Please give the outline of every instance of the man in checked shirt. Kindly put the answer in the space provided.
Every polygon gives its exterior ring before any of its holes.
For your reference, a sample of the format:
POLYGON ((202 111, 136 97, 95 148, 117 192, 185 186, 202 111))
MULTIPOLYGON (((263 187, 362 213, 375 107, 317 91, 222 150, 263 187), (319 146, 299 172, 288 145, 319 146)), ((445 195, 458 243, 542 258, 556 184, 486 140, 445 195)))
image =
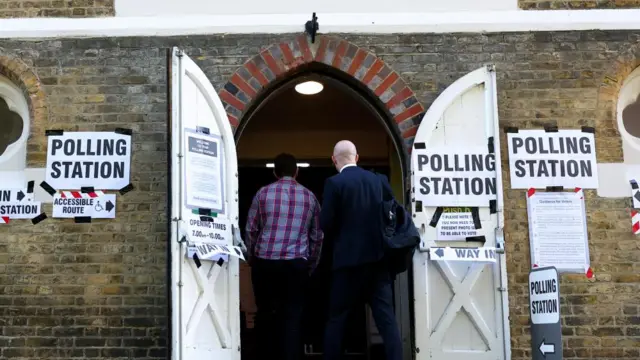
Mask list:
POLYGON ((268 357, 286 360, 298 360, 302 355, 301 332, 302 318, 305 302, 305 289, 310 274, 316 267, 319 259, 323 237, 319 222, 320 206, 314 194, 295 180, 298 172, 296 160, 291 154, 280 154, 275 158, 274 171, 277 181, 260 189, 254 197, 248 216, 246 229, 253 287, 257 307, 256 322, 256 333, 258 344, 258 351, 268 357))

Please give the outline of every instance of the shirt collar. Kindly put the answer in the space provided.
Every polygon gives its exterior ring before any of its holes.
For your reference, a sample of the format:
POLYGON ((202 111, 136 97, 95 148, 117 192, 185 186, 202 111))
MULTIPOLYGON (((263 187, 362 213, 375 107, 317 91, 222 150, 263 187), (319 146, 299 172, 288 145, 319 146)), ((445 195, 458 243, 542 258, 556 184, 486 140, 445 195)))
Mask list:
POLYGON ((284 176, 277 180, 280 181, 296 182, 294 181, 296 180, 292 177, 288 176, 284 176))
POLYGON ((339 172, 341 172, 346 168, 350 167, 354 167, 358 165, 354 164, 348 164, 346 165, 345 165, 341 168, 340 168, 339 172))

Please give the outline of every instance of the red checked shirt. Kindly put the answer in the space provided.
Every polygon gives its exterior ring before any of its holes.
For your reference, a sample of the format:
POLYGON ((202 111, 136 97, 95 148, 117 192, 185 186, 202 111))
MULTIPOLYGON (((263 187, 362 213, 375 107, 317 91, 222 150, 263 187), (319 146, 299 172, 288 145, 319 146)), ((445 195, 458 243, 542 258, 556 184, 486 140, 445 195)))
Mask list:
POLYGON ((285 177, 273 183, 260 189, 254 197, 248 216, 246 227, 249 254, 263 259, 280 260, 305 258, 309 260, 314 267, 317 263, 320 253, 323 237, 319 222, 320 206, 314 194, 290 177, 285 177))

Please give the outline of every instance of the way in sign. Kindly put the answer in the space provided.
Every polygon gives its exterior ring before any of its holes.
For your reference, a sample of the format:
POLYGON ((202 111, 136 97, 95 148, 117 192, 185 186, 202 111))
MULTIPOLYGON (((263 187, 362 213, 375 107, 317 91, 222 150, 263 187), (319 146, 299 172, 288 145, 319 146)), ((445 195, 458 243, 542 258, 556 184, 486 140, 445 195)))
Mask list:
POLYGON ((484 253, 484 258, 489 259, 495 259, 495 250, 491 249, 464 249, 456 248, 455 251, 458 258, 476 258, 474 259, 480 258, 482 250, 484 253))

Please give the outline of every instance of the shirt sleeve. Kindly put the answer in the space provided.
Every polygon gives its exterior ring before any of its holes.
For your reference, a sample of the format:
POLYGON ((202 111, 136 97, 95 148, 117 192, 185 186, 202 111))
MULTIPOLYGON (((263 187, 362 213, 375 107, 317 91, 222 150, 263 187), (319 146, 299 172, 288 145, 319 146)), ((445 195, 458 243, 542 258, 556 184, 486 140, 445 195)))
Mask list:
POLYGON ((313 268, 315 268, 319 262, 324 236, 320 226, 320 205, 314 195, 313 200, 313 213, 309 231, 310 247, 309 259, 311 263, 313 268))
POLYGON ((261 230, 261 219, 260 200, 261 190, 254 197, 248 215, 245 230, 247 243, 246 245, 248 250, 249 256, 254 255, 255 246, 261 230))

